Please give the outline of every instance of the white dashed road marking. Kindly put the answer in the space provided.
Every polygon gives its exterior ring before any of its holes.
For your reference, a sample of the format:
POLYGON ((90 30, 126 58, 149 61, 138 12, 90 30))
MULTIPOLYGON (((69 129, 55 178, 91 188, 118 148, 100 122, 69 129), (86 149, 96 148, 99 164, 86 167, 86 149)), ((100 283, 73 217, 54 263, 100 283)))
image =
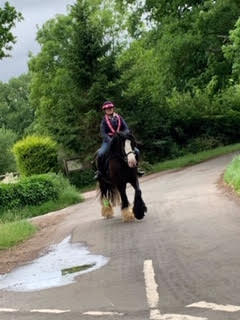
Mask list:
POLYGON ((210 303, 203 301, 195 303, 186 306, 186 307, 203 308, 207 309, 211 309, 215 311, 235 312, 240 311, 240 306, 228 305, 219 305, 214 303, 210 303))
POLYGON ((16 309, 4 308, 0 308, 0 312, 17 312, 20 310, 16 309))
POLYGON ((145 260, 144 263, 144 274, 146 289, 147 300, 150 308, 157 308, 159 300, 159 296, 157 290, 158 285, 157 284, 155 280, 155 275, 153 267, 152 260, 145 260))
MULTIPOLYGON (((158 285, 155 279, 155 274, 153 266, 152 260, 145 260, 143 269, 145 282, 146 290, 147 301, 150 309, 150 320, 208 320, 208 318, 197 317, 189 315, 181 314, 161 314, 159 307, 159 302, 158 285)), ((186 306, 188 308, 198 308, 209 309, 214 311, 235 312, 240 311, 240 306, 228 305, 220 305, 213 303, 209 303, 204 301, 200 301, 186 306)), ((72 310, 49 309, 32 309, 27 312, 33 313, 54 314, 59 314, 68 313, 72 310)), ((87 312, 81 313, 81 315, 102 316, 124 316, 124 313, 116 312, 89 311, 87 312)), ((16 313, 24 310, 8 308, 0 308, 0 313, 16 313)))
POLYGON ((166 314, 161 314, 160 308, 156 308, 158 307, 159 299, 159 295, 157 291, 158 285, 155 280, 155 274, 153 266, 152 260, 145 260, 144 263, 144 276, 145 280, 146 292, 148 304, 150 308, 150 319, 153 320, 207 320, 207 318, 188 316, 190 315, 166 314))
POLYGON ((50 309, 34 309, 29 311, 32 313, 43 313, 58 314, 67 313, 71 311, 72 310, 66 310, 50 309))
POLYGON ((155 318, 153 319, 166 320, 208 320, 208 318, 196 317, 187 315, 173 314, 164 314, 163 316, 162 314, 160 318, 155 318))
POLYGON ((113 312, 106 312, 94 311, 91 311, 83 313, 83 315, 87 315, 100 316, 105 316, 103 315, 111 316, 115 315, 119 316, 123 316, 124 315, 123 313, 113 312))

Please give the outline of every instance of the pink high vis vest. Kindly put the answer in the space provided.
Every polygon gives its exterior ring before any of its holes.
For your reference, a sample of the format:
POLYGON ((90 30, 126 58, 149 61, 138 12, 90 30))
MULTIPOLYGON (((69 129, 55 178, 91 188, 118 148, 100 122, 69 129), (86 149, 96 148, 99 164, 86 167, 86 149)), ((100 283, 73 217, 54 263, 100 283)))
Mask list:
POLYGON ((107 115, 105 115, 105 119, 109 128, 111 131, 111 132, 107 134, 111 136, 113 135, 117 132, 121 131, 120 130, 121 124, 121 119, 119 115, 115 113, 116 118, 117 116, 118 121, 118 125, 117 130, 113 130, 115 129, 113 128, 111 123, 107 115))

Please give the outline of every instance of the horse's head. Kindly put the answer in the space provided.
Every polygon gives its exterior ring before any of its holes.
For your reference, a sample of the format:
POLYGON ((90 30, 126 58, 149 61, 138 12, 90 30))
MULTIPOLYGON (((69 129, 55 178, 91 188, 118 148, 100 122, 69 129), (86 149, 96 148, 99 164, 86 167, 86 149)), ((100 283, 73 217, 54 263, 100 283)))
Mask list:
POLYGON ((110 149, 112 153, 117 154, 124 159, 126 159, 129 167, 132 168, 137 166, 137 163, 135 151, 136 143, 135 139, 133 135, 129 133, 117 132, 119 133, 115 133, 112 139, 110 149))

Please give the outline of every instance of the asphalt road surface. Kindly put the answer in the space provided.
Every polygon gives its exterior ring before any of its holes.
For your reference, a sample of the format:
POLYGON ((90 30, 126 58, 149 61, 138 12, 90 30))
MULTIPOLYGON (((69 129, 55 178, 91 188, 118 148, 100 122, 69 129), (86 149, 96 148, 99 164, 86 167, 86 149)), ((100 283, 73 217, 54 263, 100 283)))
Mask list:
MULTIPOLYGON (((0 320, 33 320, 75 320, 79 319, 122 320, 150 319, 171 320, 201 320, 205 319, 220 320, 240 319, 240 208, 240 204, 222 188, 218 184, 220 177, 233 155, 227 155, 182 170, 162 173, 142 179, 140 183, 148 210, 145 220, 128 223, 122 223, 119 209, 113 219, 105 220, 100 216, 100 205, 94 197, 72 208, 79 213, 72 218, 78 220, 72 232, 72 241, 85 243, 91 253, 110 257, 108 264, 97 270, 78 276, 75 283, 66 286, 33 292, 12 292, 0 290, 0 320)), ((133 194, 129 188, 130 200, 133 194)))

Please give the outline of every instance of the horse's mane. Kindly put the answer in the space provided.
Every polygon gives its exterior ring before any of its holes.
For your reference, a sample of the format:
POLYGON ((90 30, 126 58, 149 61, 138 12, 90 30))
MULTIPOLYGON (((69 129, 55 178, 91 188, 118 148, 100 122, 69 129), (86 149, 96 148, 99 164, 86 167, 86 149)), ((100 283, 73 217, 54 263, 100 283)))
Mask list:
POLYGON ((136 144, 136 142, 135 138, 132 133, 116 132, 118 133, 115 133, 112 139, 110 146, 110 154, 122 153, 123 149, 124 142, 127 140, 130 140, 131 142, 132 147, 135 148, 136 144))

